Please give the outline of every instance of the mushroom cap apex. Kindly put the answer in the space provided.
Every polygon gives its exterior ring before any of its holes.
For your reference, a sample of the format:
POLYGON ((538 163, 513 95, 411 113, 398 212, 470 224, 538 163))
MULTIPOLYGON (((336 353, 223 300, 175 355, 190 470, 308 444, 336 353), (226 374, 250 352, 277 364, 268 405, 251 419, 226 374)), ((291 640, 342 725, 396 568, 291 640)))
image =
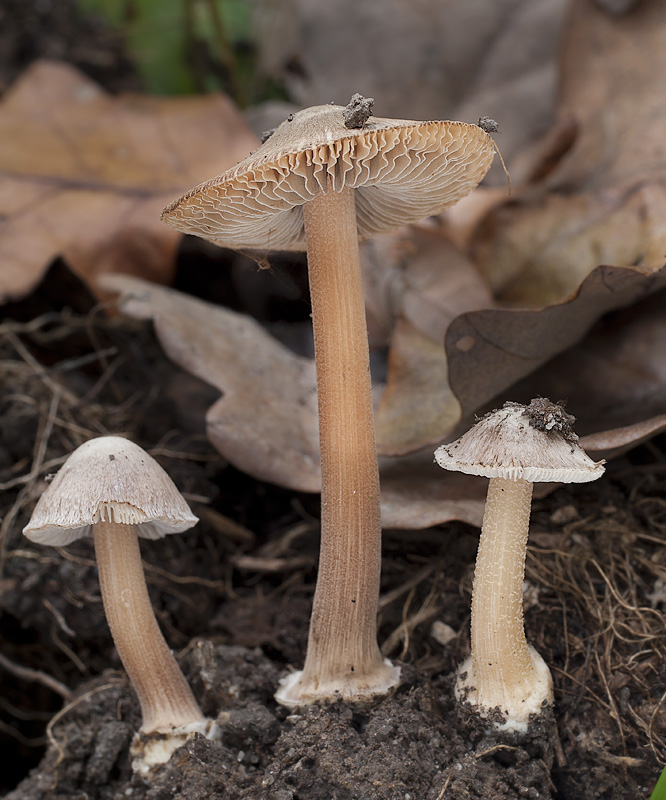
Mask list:
POLYGON ((528 406, 507 401, 502 408, 489 412, 456 441, 440 446, 435 453, 435 461, 445 469, 491 478, 520 479, 532 482, 552 482, 573 483, 594 481, 605 472, 604 461, 593 462, 578 443, 578 438, 569 425, 571 420, 561 407, 539 397, 528 406))
POLYGON ((189 529, 198 521, 175 485, 160 465, 140 447, 129 440, 118 436, 105 436, 89 440, 73 451, 41 496, 23 533, 28 539, 42 544, 63 546, 90 534, 92 525, 104 521, 135 525, 139 537, 154 539, 189 529))

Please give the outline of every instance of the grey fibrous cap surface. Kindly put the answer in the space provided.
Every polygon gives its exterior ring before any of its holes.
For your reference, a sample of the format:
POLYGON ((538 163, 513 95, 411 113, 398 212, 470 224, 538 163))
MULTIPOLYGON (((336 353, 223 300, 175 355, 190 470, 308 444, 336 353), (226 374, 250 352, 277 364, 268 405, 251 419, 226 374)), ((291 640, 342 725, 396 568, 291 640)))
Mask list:
POLYGON ((578 437, 571 432, 564 434, 555 428, 541 430, 534 426, 526 412, 529 407, 516 403, 507 402, 501 409, 495 410, 484 416, 468 431, 456 441, 439 447, 435 453, 436 462, 445 469, 492 478, 497 477, 513 480, 521 479, 531 482, 560 482, 569 483, 594 481, 604 473, 603 462, 594 462, 577 443, 578 437))
POLYGON ((490 166, 495 152, 493 139, 477 125, 445 121, 421 122, 370 117, 361 129, 345 128, 342 106, 326 105, 305 109, 280 125, 261 147, 233 168, 187 192, 163 211, 162 219, 183 233, 194 234, 226 247, 284 250, 305 250, 305 237, 302 206, 320 193, 354 187, 359 237, 364 237, 433 215, 462 198, 483 179, 490 166))
POLYGON ((137 534, 143 538, 156 539, 171 533, 179 533, 192 527, 198 520, 170 478, 158 463, 140 447, 127 439, 115 436, 107 436, 89 440, 72 453, 41 496, 23 533, 28 538, 38 543, 63 546, 91 533, 91 525, 104 520, 137 525, 137 534))

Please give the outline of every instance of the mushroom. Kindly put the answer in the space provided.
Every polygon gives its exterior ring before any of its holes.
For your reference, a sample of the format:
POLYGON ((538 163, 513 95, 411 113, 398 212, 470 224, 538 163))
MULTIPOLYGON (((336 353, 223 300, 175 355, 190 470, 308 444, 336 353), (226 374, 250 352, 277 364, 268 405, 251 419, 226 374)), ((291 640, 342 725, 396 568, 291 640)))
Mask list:
POLYGON ((169 477, 156 461, 133 442, 117 436, 107 436, 89 440, 73 452, 41 496, 23 533, 30 540, 44 545, 64 546, 92 533, 104 609, 117 651, 138 697, 142 714, 142 724, 131 746, 134 771, 147 772, 153 765, 167 761, 174 750, 198 732, 212 739, 217 733, 216 724, 205 718, 160 630, 150 602, 141 560, 138 538, 156 539, 191 528, 198 521, 169 477))
POLYGON ((188 192, 165 209, 161 218, 177 229, 231 248, 307 250, 315 347, 322 480, 321 554, 304 669, 285 678, 275 698, 290 707, 340 697, 359 700, 386 692, 399 681, 399 670, 381 657, 376 637, 381 551, 378 465, 375 444, 367 333, 361 277, 358 239, 439 212, 471 191, 491 167, 495 142, 479 126, 458 122, 417 122, 371 117, 370 100, 355 96, 348 107, 328 105, 305 109, 283 121, 258 150, 230 170, 188 192))
POLYGON ((563 406, 538 397, 527 406, 511 402, 487 414, 459 439, 436 449, 435 457, 438 464, 446 469, 490 478, 474 577, 471 613, 471 656, 459 667, 456 688, 456 698, 475 707, 481 716, 489 717, 499 708, 502 718, 495 726, 503 730, 525 732, 531 715, 538 714, 553 701, 552 681, 549 669, 542 658, 526 640, 523 621, 523 585, 533 482, 586 482, 596 480, 604 473, 603 461, 594 463, 580 447, 571 426, 576 419, 564 411, 563 406))

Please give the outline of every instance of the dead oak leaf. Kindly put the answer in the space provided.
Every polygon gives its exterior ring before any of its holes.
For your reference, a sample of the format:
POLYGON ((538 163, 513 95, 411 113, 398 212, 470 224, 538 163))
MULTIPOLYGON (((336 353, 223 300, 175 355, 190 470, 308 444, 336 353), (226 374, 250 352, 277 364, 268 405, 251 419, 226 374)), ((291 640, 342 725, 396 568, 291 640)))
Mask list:
MULTIPOLYGON (((446 337, 450 384, 462 406, 464 417, 472 413, 553 358, 581 340, 602 315, 612 310, 624 307, 666 287, 666 268, 651 270, 635 267, 616 267, 600 266, 591 273, 571 299, 539 310, 490 309, 463 314, 450 324, 446 337)), ((548 394, 548 390, 536 388, 537 393, 548 394)), ((607 397, 613 403, 613 395, 609 390, 607 397)))
POLYGON ((156 281, 169 280, 180 236, 160 222, 160 213, 165 204, 207 176, 234 164, 258 143, 231 102, 219 95, 202 98, 155 98, 128 95, 113 97, 69 65, 44 61, 34 64, 4 96, 0 112, 0 300, 19 299, 38 283, 49 264, 57 255, 65 258, 73 270, 94 288, 96 275, 114 271, 134 273, 156 281))
POLYGON ((432 451, 399 458, 381 459, 380 464, 382 527, 409 530, 418 530, 456 520, 480 527, 483 517, 487 488, 487 479, 443 470, 435 463, 432 451))
POLYGON ((405 455, 441 441, 461 420, 461 406, 449 386, 447 358, 443 343, 447 327, 454 318, 464 311, 492 307, 493 301, 487 288, 467 258, 449 243, 438 230, 413 225, 400 233, 384 236, 379 250, 370 242, 364 249, 365 276, 383 269, 394 275, 390 292, 393 315, 386 386, 378 406, 375 419, 377 447, 380 454, 391 456, 405 455))
POLYGON ((601 458, 611 459, 666 431, 666 414, 661 414, 649 419, 619 428, 603 431, 580 438, 580 444, 595 461, 601 458))
POLYGON ((220 390, 223 396, 207 411, 206 420, 208 438, 218 451, 235 466, 256 478, 301 491, 320 491, 320 473, 316 389, 314 360, 293 354, 250 317, 129 276, 108 275, 101 279, 102 288, 120 294, 118 304, 121 311, 131 318, 151 320, 164 351, 174 362, 190 373, 220 390))
POLYGON ((575 291, 600 262, 654 268, 662 265, 666 259, 666 173, 661 182, 643 182, 612 190, 568 196, 549 194, 537 202, 522 200, 497 208, 484 220, 478 241, 473 252, 476 263, 497 297, 506 303, 534 308, 559 302, 575 291))
MULTIPOLYGON (((208 437, 217 450, 235 466, 256 478, 301 491, 317 492, 320 488, 317 405, 314 362, 288 351, 251 318, 130 276, 106 275, 101 279, 104 289, 119 294, 119 307, 125 315, 139 319, 151 319, 166 354, 182 368, 219 389, 224 395, 209 409, 206 418, 208 437)), ((485 497, 485 482, 473 476, 447 474, 434 464, 432 453, 423 453, 401 459, 381 459, 380 466, 382 523, 389 528, 417 529, 456 519, 480 525, 485 497)))
POLYGON ((663 76, 666 69, 666 3, 642 2, 633 12, 620 19, 612 18, 593 2, 574 2, 562 49, 559 113, 561 121, 572 118, 577 121, 577 135, 573 145, 542 185, 519 199, 491 212, 480 230, 474 258, 497 296, 507 302, 534 307, 560 301, 575 290, 585 277, 600 263, 637 265, 652 268, 663 265, 666 256, 666 146, 663 134, 666 112, 663 101, 663 76))
POLYGON ((540 393, 550 397, 567 398, 569 410, 577 417, 576 428, 586 449, 593 451, 595 456, 609 458, 660 432, 666 423, 666 291, 662 290, 631 306, 608 315, 598 322, 585 339, 574 348, 558 356, 512 388, 512 396, 522 401, 540 393))
MULTIPOLYGON (((519 383, 512 386, 494 405, 500 405, 505 398, 525 402, 538 394, 568 401, 568 408, 576 417, 576 429, 581 435, 580 445, 596 460, 613 458, 666 430, 666 288, 630 306, 605 316, 579 344, 558 356, 519 383)), ((398 528, 416 529, 456 519, 480 526, 484 507, 487 480, 455 473, 445 473, 432 462, 431 452, 427 451, 413 456, 381 460, 382 514, 398 528)), ((553 484, 535 484, 535 496, 543 497, 557 487, 553 484)), ((663 269, 660 278, 663 287, 666 276, 663 269)))
POLYGON ((666 4, 657 0, 645 0, 631 13, 620 19, 611 18, 595 3, 579 1, 573 4, 563 46, 560 72, 561 88, 560 108, 562 114, 573 114, 579 122, 580 131, 574 146, 553 176, 552 186, 563 191, 608 189, 653 178, 656 170, 662 174, 666 163, 666 144, 663 134, 666 112, 663 101, 663 76, 666 71, 666 49, 663 44, 666 33, 666 4))

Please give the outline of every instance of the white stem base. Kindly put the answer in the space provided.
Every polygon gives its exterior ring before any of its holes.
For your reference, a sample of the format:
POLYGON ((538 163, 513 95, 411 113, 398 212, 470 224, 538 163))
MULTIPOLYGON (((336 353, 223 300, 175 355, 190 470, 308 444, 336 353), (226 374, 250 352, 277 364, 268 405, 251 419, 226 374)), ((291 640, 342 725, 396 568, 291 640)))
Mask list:
POLYGON ((383 664, 370 675, 360 676, 346 674, 343 681, 339 677, 323 683, 314 679, 307 680, 304 671, 293 672, 281 680, 275 699, 282 705, 289 708, 317 703, 323 704, 334 702, 339 699, 356 702, 369 701, 376 697, 387 693, 400 683, 400 667, 394 666, 389 659, 384 659, 383 664))
POLYGON ((206 719, 200 722, 194 722, 181 726, 164 730, 158 730, 147 733, 140 732, 136 733, 130 746, 130 754, 132 758, 132 770, 146 777, 153 768, 169 761, 174 752, 197 734, 211 740, 219 739, 221 735, 220 728, 215 720, 206 719))
POLYGON ((529 689, 506 684, 502 686, 494 685, 483 693, 476 685, 473 657, 466 659, 459 668, 455 689, 456 699, 460 702, 472 705, 481 716, 488 717, 498 710, 505 719, 501 722, 493 722, 493 729, 510 732, 525 733, 532 717, 540 714, 553 703, 553 684, 550 670, 540 655, 531 645, 527 645, 531 662, 529 689))

